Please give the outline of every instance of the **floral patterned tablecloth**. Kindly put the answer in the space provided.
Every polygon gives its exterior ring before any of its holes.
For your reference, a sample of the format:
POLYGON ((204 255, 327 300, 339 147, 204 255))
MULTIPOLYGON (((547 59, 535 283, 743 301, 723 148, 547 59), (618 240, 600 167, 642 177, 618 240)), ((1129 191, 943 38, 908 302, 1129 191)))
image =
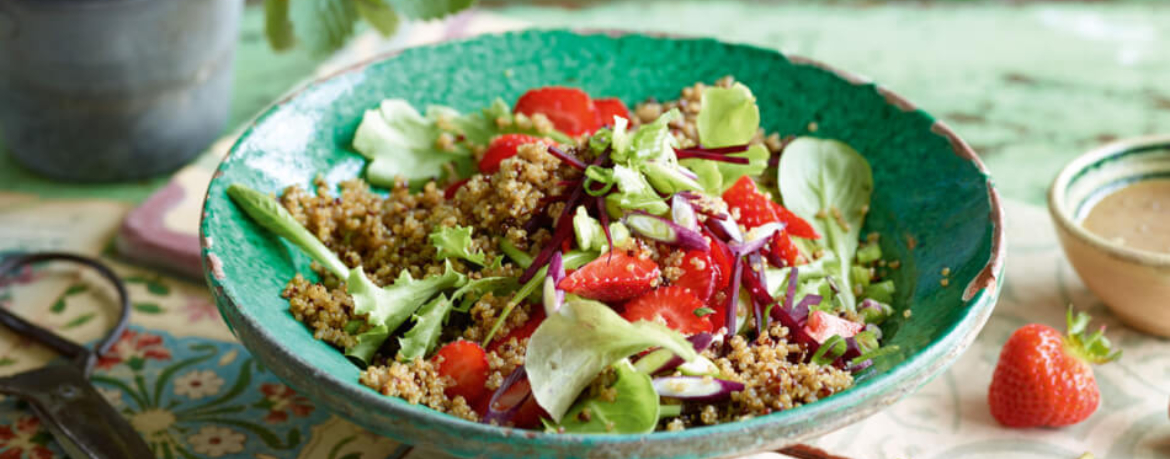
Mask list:
MULTIPOLYGON (((1170 427, 1166 409, 1170 388, 1170 343, 1126 329, 1084 288, 1062 256, 1044 209, 1009 200, 1007 204, 1008 268, 999 306, 975 344, 950 370, 899 403, 870 418, 812 442, 833 453, 854 458, 921 459, 1027 457, 1075 458, 1088 451, 1109 459, 1170 458, 1170 427), (1000 346, 1013 329, 1031 321, 1059 325, 1068 304, 1087 310, 1110 327, 1109 336, 1126 351, 1121 361, 1098 368, 1103 404, 1087 422, 1065 429, 1006 430, 995 424, 986 407, 986 391, 1000 346)), ((440 453, 419 450, 367 432, 326 412, 291 390, 258 364, 224 326, 203 284, 126 263, 112 251, 111 242, 130 205, 112 200, 48 200, 34 195, 0 192, 0 250, 62 249, 102 257, 128 282, 132 304, 131 326, 98 364, 92 381, 146 439, 159 458, 204 458, 445 459, 440 453)), ((63 266, 49 265, 25 271, 0 285, 0 305, 82 343, 95 340, 112 324, 112 291, 94 276, 63 266)), ((62 452, 36 418, 15 399, 0 399, 0 459, 64 457, 62 452)), ((192 233, 204 185, 216 160, 214 152, 177 175, 174 184, 184 197, 159 216, 175 231, 192 233)), ((0 374, 9 374, 46 364, 54 354, 0 328, 0 374)), ((433 40, 448 35, 514 27, 518 24, 482 14, 460 17, 457 30, 446 23, 413 28, 407 44, 433 40)), ((357 56, 373 54, 382 46, 363 37, 342 57, 324 66, 323 73, 357 56)))

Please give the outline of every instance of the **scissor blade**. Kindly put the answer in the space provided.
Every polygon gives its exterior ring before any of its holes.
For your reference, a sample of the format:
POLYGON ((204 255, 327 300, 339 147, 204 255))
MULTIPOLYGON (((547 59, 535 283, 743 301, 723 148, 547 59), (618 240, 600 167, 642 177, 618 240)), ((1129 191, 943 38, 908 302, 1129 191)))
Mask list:
POLYGON ((124 459, 150 458, 155 457, 138 433, 105 399, 90 383, 82 371, 74 366, 62 365, 50 365, 39 369, 0 379, 0 392, 12 394, 28 402, 65 451, 74 459, 124 459))

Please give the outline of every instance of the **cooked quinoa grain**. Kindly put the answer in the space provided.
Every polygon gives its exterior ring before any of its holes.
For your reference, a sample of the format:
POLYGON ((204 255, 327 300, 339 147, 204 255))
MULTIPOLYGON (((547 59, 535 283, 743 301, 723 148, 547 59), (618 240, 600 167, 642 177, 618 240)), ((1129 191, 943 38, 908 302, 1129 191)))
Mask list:
MULTIPOLYGON (((318 178, 311 189, 288 187, 278 199, 291 215, 350 267, 360 267, 375 284, 386 287, 404 274, 419 279, 442 273, 448 266, 473 280, 488 277, 518 278, 525 270, 504 255, 499 247, 504 240, 533 257, 553 238, 551 222, 570 210, 562 201, 580 181, 582 173, 552 155, 542 143, 518 146, 516 155, 500 162, 497 173, 474 175, 456 189, 444 190, 459 179, 452 166, 448 167, 445 182, 411 183, 401 179, 383 195, 356 178, 333 186, 318 178), (471 227, 471 250, 482 252, 488 261, 485 267, 454 258, 440 260, 428 237, 438 228, 471 227)), ((803 363, 810 349, 789 340, 789 330, 777 324, 757 337, 753 318, 748 320, 746 336, 731 336, 727 347, 716 345, 702 353, 719 368, 719 378, 744 383, 745 390, 732 393, 729 400, 713 404, 672 400, 668 403, 681 403, 679 416, 658 422, 660 428, 671 431, 750 418, 810 403, 850 387, 853 375, 834 366, 803 363)), ((488 376, 483 388, 494 392, 524 364, 529 339, 513 332, 536 316, 543 316, 541 305, 513 298, 511 293, 485 293, 464 305, 443 330, 438 346, 463 338, 486 347, 488 376), (484 342, 497 320, 501 322, 490 344, 484 342), (507 308, 512 308, 505 320, 499 320, 507 308)), ((287 282, 281 295, 288 300, 290 313, 313 331, 315 337, 345 351, 357 345, 357 336, 370 328, 364 315, 358 315, 344 282, 314 263, 317 282, 298 274, 287 282)), ((462 396, 448 397, 445 391, 456 382, 440 374, 438 358, 399 361, 396 340, 388 340, 359 376, 361 383, 382 393, 476 422, 480 417, 462 396)), ((669 126, 683 149, 699 146, 697 120, 707 84, 699 83, 683 88, 675 101, 650 100, 632 107, 633 126, 651 122, 674 108, 683 115, 669 126)), ((700 257, 686 257, 686 251, 636 236, 623 249, 630 256, 652 260, 661 268, 662 276, 649 282, 653 287, 676 284, 685 272, 710 269, 700 257)), ((765 191, 775 186, 775 166, 785 147, 796 137, 758 131, 749 144, 765 146, 771 154, 769 170, 759 181, 765 191)), ((469 147, 476 162, 485 156, 485 147, 463 145, 464 138, 449 119, 441 119, 434 147, 445 152, 469 147)), ((610 367, 594 378, 583 395, 607 402, 616 402, 615 373, 610 367)), ((699 223, 708 222, 708 215, 729 213, 738 221, 739 209, 730 209, 720 197, 703 194, 693 199, 699 223)), ((495 124, 548 134, 554 130, 552 122, 542 114, 497 119, 495 124)), ((565 145, 564 150, 587 163, 601 154, 586 147, 565 145)), ((846 225, 839 209, 831 207, 818 213, 817 218, 832 218, 846 225)), ((725 305, 729 298, 724 290, 712 293, 707 305, 725 305)), ((727 88, 736 83, 730 76, 717 80, 713 86, 727 88)), ((900 262, 880 260, 876 265, 897 269, 900 262)), ((596 417, 587 409, 579 413, 582 421, 596 417)), ((847 312, 844 318, 860 322, 856 313, 847 312)), ((811 254, 815 260, 826 255, 819 250, 811 254)), ((878 241, 877 233, 868 235, 869 243, 878 241)), ((879 279, 870 267, 870 280, 879 279)), ((908 245, 912 250, 916 242, 909 237, 908 245)), ((816 131, 815 121, 807 129, 816 131)))

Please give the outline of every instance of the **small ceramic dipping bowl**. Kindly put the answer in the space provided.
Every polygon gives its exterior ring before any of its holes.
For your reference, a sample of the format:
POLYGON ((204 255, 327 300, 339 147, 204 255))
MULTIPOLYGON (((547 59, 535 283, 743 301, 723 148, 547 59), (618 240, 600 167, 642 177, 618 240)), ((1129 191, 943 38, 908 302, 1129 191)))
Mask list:
POLYGON ((1170 254, 1131 248, 1088 231, 1081 225, 1091 208, 1104 196, 1125 186, 1147 179, 1170 179, 1170 134, 1118 141, 1089 152, 1074 160, 1059 173, 1049 191, 1049 209, 1066 255, 1086 285, 1126 323, 1136 329, 1163 337, 1170 337, 1170 254))

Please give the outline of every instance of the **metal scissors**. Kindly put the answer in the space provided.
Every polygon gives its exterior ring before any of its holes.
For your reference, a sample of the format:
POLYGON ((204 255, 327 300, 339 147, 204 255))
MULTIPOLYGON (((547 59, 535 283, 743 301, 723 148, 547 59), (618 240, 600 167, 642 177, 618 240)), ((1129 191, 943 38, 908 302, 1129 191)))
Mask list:
POLYGON ((112 270, 94 259, 66 253, 43 252, 39 253, 0 255, 0 280, 21 267, 45 261, 66 261, 92 268, 116 287, 121 309, 117 322, 104 338, 96 343, 93 350, 72 342, 0 308, 0 324, 61 354, 68 361, 51 363, 46 366, 14 375, 0 378, 0 392, 25 400, 70 457, 76 459, 134 459, 155 457, 150 449, 136 431, 106 400, 91 384, 88 378, 99 355, 109 350, 125 328, 129 315, 129 300, 125 286, 112 270))

